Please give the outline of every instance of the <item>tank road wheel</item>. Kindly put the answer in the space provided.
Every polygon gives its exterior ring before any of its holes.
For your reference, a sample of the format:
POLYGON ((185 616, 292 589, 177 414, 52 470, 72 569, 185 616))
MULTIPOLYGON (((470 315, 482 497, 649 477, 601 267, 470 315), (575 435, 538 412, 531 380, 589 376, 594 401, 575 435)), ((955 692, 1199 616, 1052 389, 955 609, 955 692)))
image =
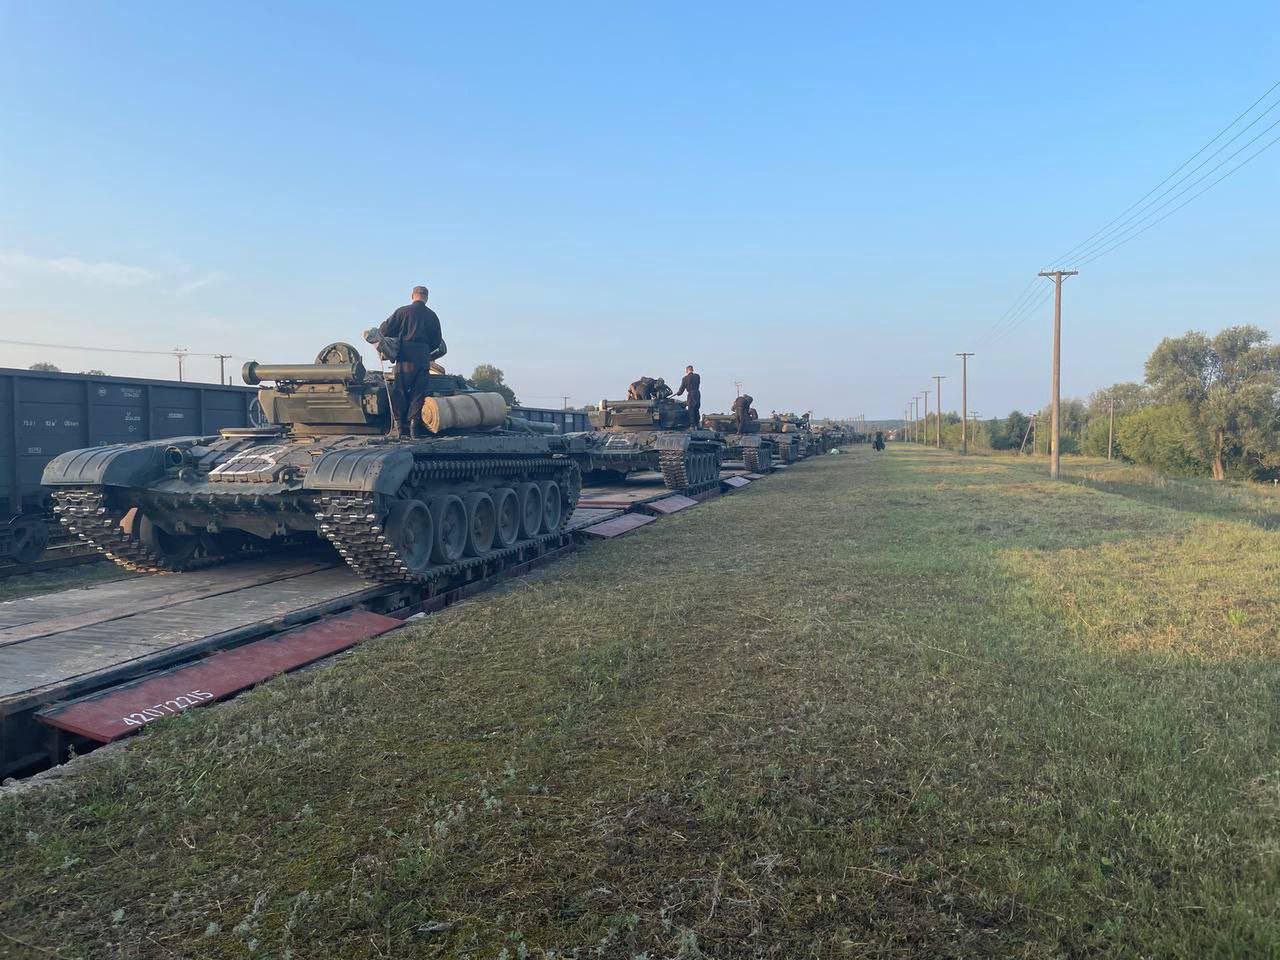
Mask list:
POLYGON ((539 486, 542 496, 542 527, 545 533, 553 533, 560 528, 563 517, 563 505, 561 492, 559 484, 554 481, 543 481, 539 486))
POLYGON ((495 544, 499 549, 509 547, 519 539, 521 518, 520 499, 512 488, 498 488, 492 492, 496 515, 495 544))
POLYGON ((435 538, 435 527, 431 512, 425 503, 419 499, 393 501, 383 526, 383 534, 388 543, 411 574, 422 575, 430 568, 435 538))
POLYGON ((48 544, 49 536, 47 523, 42 517, 28 515, 15 517, 10 523, 12 537, 10 551, 11 558, 20 564, 34 563, 44 552, 48 544))
POLYGON ((132 507, 120 522, 121 529, 128 535, 135 538, 168 568, 178 570, 195 558, 201 545, 199 534, 169 534, 156 524, 136 507, 132 507))
POLYGON ((462 557, 468 538, 468 517, 466 507, 458 496, 449 494, 434 498, 430 503, 430 511, 434 526, 433 547, 431 557, 432 561, 439 564, 454 563, 462 557))
POLYGON ((487 492, 472 492, 465 497, 465 504, 467 519, 467 533, 464 551, 466 555, 479 558, 491 550, 495 539, 497 522, 495 505, 493 500, 487 492))
POLYGON ((522 483, 516 489, 520 512, 520 538, 529 539, 538 536, 542 529, 542 517, 544 512, 542 492, 537 483, 522 483))

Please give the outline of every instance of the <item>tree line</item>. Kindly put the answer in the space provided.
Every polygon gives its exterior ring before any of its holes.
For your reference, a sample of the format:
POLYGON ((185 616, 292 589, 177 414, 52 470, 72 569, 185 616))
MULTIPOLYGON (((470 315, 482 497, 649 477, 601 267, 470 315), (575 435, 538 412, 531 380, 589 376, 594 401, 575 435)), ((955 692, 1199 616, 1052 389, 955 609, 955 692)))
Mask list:
MULTIPOLYGON (((1145 363, 1143 383, 1123 382, 1093 393, 1086 400, 1065 399, 1060 406, 1061 453, 1107 456, 1110 441, 1112 456, 1173 474, 1259 480, 1280 479, 1280 346, 1272 345, 1269 334, 1254 325, 1228 327, 1213 337, 1197 331, 1162 340, 1145 363)), ((1048 453, 1050 411, 1047 407, 1029 414, 1014 409, 1007 417, 967 424, 971 447, 1048 453)), ((961 442, 960 417, 953 413, 942 415, 942 443, 958 449, 961 442)))

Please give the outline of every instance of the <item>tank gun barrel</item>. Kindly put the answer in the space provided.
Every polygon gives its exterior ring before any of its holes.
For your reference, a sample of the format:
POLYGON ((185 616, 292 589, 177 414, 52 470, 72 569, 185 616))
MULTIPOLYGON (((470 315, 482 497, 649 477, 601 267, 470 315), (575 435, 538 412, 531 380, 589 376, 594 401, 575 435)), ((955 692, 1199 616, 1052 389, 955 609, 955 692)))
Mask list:
POLYGON ((242 368, 242 378, 246 384, 256 385, 266 381, 302 383, 343 383, 358 382, 364 379, 363 365, 348 363, 301 364, 264 364, 249 360, 242 368))

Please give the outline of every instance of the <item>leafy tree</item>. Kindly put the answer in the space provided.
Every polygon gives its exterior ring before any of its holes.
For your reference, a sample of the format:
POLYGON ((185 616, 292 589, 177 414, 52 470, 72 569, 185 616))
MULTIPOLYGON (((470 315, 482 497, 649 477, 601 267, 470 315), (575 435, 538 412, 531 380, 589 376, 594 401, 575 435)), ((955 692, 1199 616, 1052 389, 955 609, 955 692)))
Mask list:
POLYGON ((504 372, 492 364, 480 364, 475 369, 469 381, 470 385, 476 389, 489 392, 496 392, 502 395, 508 404, 513 407, 520 405, 514 392, 504 381, 504 372))
POLYGON ((106 372, 100 369, 95 368, 82 372, 86 375, 99 376, 107 376, 106 372))
POLYGON ((1146 385, 1130 382, 1122 382, 1094 392, 1089 396, 1087 403, 1087 412, 1092 417, 1109 415, 1109 402, 1114 398, 1116 416, 1128 414, 1149 405, 1152 401, 1151 391, 1146 385))
POLYGON ((1181 405, 1186 411, 1192 433, 1190 441, 1196 458, 1208 463, 1214 480, 1223 480, 1229 473, 1253 477, 1280 463, 1280 443, 1277 434, 1277 391, 1280 387, 1280 347, 1271 346, 1269 334, 1256 326, 1244 325, 1226 328, 1211 339, 1196 331, 1162 341, 1146 362, 1146 380, 1162 405, 1181 405))
POLYGON ((39 372, 61 372, 59 367, 52 363, 43 361, 32 364, 29 368, 29 370, 39 372))
POLYGON ((1030 422, 1030 418, 1017 410, 1013 410, 1003 422, 992 418, 989 425, 993 449, 1019 449, 1025 435, 1030 422))
POLYGON ((1207 464, 1196 455, 1197 444, 1195 424, 1188 408, 1180 403, 1145 407, 1117 420, 1116 439, 1118 453, 1125 459, 1153 467, 1163 472, 1188 475, 1203 474, 1207 464))
POLYGON ((1117 422, 1126 415, 1149 406, 1152 401, 1152 393, 1146 385, 1130 382, 1122 382, 1092 393, 1087 402, 1087 414, 1089 418, 1081 435, 1081 448, 1084 453, 1103 457, 1107 456, 1107 445, 1111 422, 1111 404, 1114 403, 1114 412, 1117 422))

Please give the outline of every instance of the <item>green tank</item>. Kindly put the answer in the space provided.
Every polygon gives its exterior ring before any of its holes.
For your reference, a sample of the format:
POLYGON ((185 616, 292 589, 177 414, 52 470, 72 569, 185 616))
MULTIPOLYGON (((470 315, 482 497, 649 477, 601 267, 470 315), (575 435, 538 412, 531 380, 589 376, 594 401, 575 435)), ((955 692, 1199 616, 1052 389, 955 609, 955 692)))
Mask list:
POLYGON ((744 432, 739 430, 736 418, 733 414, 713 413, 702 416, 703 426, 718 433, 724 444, 724 460, 728 462, 740 461, 746 470, 757 473, 770 473, 779 456, 777 445, 770 438, 758 433, 758 421, 749 421, 744 432))
POLYGON ((603 400, 598 408, 588 412, 593 431, 566 435, 571 454, 588 479, 622 478, 637 471, 659 471, 668 489, 688 494, 718 488, 724 444, 712 430, 690 429, 688 408, 684 402, 665 396, 657 399, 631 400, 603 400))
POLYGON ((258 388, 265 425, 224 429, 217 435, 98 447, 62 453, 47 465, 42 482, 53 488, 60 520, 68 529, 125 568, 145 572, 183 571, 290 543, 327 540, 359 575, 373 581, 441 585, 530 556, 564 536, 564 525, 576 505, 581 485, 580 470, 566 452, 564 438, 507 415, 506 405, 433 367, 427 389, 438 432, 425 440, 391 437, 390 376, 366 372, 357 349, 339 342, 323 349, 314 364, 245 364, 243 379, 258 388))
POLYGON ((762 434, 773 438, 783 452, 785 462, 790 463, 806 458, 819 451, 812 432, 809 428, 808 418, 793 414, 780 414, 775 412, 759 421, 762 434))
POLYGON ((804 457, 804 436, 796 426, 774 413, 772 415, 755 421, 760 436, 773 442, 774 453, 773 458, 779 463, 794 463, 804 457))

